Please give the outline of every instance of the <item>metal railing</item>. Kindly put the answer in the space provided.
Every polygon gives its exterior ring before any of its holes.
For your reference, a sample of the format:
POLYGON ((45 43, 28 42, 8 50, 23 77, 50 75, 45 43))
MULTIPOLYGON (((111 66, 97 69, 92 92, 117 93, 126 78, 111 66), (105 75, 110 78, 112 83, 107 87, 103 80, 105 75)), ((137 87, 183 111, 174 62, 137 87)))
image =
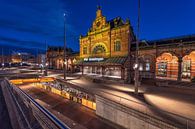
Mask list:
POLYGON ((30 96, 26 93, 16 86, 15 87, 12 83, 11 85, 8 80, 6 81, 9 83, 9 87, 11 91, 17 93, 17 94, 22 100, 26 105, 32 109, 32 112, 34 116, 40 124, 44 129, 69 129, 71 128, 66 125, 55 116, 51 113, 45 108, 43 107, 38 103, 30 96))

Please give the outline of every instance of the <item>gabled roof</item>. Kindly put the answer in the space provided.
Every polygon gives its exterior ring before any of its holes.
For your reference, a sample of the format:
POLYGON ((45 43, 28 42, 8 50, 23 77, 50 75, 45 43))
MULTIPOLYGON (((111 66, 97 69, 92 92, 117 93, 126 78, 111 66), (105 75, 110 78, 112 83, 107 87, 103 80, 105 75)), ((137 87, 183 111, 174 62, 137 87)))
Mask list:
MULTIPOLYGON (((64 51, 64 47, 62 46, 49 46, 47 50, 48 51, 64 51)), ((66 48, 66 51, 69 52, 73 53, 73 50, 70 48, 66 48)))
POLYGON ((113 27, 114 28, 121 26, 125 25, 124 24, 124 22, 123 22, 121 17, 117 17, 113 19, 112 19, 106 22, 110 24, 112 30, 113 27))

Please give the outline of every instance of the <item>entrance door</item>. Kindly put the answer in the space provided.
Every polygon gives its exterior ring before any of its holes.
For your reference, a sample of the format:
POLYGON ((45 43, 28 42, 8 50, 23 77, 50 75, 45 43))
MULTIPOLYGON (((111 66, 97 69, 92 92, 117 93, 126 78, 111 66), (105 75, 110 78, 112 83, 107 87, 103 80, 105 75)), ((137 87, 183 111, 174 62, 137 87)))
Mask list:
POLYGON ((191 73, 190 75, 191 71, 191 61, 189 60, 185 60, 182 64, 182 78, 186 79, 190 79, 191 73))

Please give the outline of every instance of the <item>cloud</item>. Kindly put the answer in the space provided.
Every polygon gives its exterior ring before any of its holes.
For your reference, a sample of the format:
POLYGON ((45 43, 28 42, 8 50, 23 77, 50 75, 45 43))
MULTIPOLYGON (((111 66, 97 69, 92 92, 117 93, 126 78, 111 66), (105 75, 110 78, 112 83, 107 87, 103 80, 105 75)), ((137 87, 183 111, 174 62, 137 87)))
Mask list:
POLYGON ((27 48, 37 48, 41 49, 41 48, 45 47, 45 44, 41 43, 42 42, 33 41, 21 40, 14 38, 7 37, 1 36, 0 35, 0 40, 1 44, 7 45, 20 46, 27 48))
POLYGON ((2 28, 9 29, 21 32, 30 33, 32 33, 38 35, 36 34, 44 35, 48 36, 46 35, 51 35, 51 32, 48 32, 41 28, 36 26, 31 26, 33 25, 29 26, 26 26, 22 25, 22 23, 12 21, 3 19, 0 19, 0 27, 2 28))
MULTIPOLYGON (((22 45, 27 44, 24 46, 29 47, 35 47, 39 46, 40 47, 44 47, 44 43, 39 42, 46 40, 50 43, 63 42, 61 38, 55 38, 58 37, 63 37, 64 33, 64 22, 63 13, 66 12, 66 8, 65 1, 56 0, 52 1, 44 0, 27 0, 29 1, 21 0, 11 0, 13 1, 2 0, 0 6, 0 12, 5 12, 0 15, 0 31, 2 34, 0 38, 0 44, 2 44, 2 41, 14 45, 22 45), (4 31, 5 33, 2 32, 4 31)), ((66 29, 67 33, 72 34, 77 32, 73 25, 67 19, 66 25, 66 29)), ((67 38, 68 41, 71 38, 67 38)))

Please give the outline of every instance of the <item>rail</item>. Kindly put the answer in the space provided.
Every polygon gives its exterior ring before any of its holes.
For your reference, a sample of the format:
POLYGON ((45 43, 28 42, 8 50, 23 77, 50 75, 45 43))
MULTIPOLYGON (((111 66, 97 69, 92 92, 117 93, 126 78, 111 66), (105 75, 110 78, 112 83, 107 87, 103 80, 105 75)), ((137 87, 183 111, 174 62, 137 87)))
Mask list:
MULTIPOLYGON (((10 88, 11 88, 22 98, 24 102, 27 102, 28 106, 30 106, 31 107, 33 111, 33 116, 34 114, 36 119, 37 118, 40 123, 41 121, 41 126, 45 126, 42 128, 55 129, 71 129, 61 121, 46 109, 43 107, 38 103, 30 96, 26 93, 16 86, 12 85, 14 84, 9 83, 10 88)), ((8 79, 7 81, 9 82, 8 79)))

